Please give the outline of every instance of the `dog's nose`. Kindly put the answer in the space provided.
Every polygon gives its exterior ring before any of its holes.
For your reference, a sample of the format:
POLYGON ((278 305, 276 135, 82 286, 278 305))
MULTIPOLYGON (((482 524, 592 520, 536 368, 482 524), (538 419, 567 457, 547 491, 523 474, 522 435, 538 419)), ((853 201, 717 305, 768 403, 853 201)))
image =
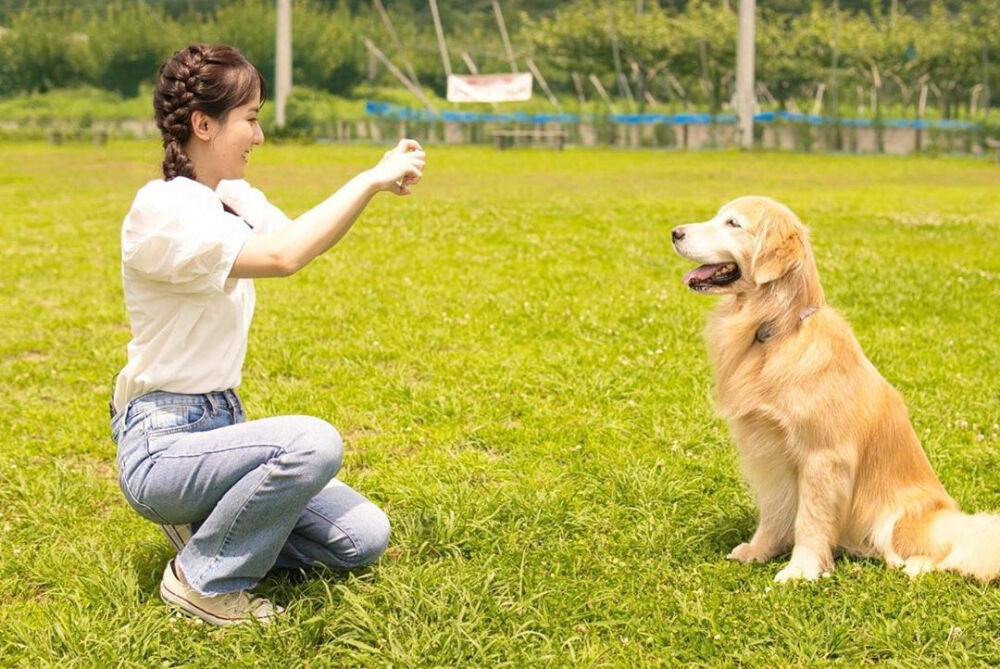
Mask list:
POLYGON ((672 238, 675 243, 683 239, 684 239, 685 235, 684 231, 680 228, 675 228, 672 232, 672 238))

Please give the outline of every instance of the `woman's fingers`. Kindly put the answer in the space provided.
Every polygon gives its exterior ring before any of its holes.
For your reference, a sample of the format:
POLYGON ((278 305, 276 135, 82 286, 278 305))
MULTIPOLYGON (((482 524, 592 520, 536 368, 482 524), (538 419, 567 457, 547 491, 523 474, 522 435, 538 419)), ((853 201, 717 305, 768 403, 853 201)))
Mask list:
POLYGON ((388 187, 391 191, 399 195, 405 195, 411 192, 409 186, 418 182, 426 165, 426 155, 418 141, 407 138, 402 138, 395 147, 386 154, 386 166, 395 171, 399 176, 391 181, 388 187))
POLYGON ((410 186, 419 182, 422 177, 422 170, 415 166, 411 166, 404 175, 392 183, 391 188, 395 194, 405 195, 411 193, 410 186))
POLYGON ((395 149, 401 152, 422 151, 421 145, 415 140, 407 138, 402 138, 398 143, 395 149))

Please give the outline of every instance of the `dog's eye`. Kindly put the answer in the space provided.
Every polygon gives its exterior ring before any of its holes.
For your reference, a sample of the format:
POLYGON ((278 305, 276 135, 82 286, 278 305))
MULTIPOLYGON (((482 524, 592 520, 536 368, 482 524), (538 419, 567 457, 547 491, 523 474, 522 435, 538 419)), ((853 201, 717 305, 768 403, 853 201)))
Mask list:
POLYGON ((740 228, 741 226, 739 225, 735 219, 731 218, 725 221, 725 225, 731 227, 736 228, 740 228))

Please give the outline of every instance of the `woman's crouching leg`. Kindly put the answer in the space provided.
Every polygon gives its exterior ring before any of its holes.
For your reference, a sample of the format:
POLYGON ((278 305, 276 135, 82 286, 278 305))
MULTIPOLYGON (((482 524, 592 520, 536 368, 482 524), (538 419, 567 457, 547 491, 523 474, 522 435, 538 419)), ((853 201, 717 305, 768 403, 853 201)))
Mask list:
POLYGON ((386 550, 390 533, 390 523, 385 513, 367 498, 335 478, 308 503, 282 550, 276 565, 281 568, 302 568, 320 566, 341 570, 358 568, 375 562, 386 550))

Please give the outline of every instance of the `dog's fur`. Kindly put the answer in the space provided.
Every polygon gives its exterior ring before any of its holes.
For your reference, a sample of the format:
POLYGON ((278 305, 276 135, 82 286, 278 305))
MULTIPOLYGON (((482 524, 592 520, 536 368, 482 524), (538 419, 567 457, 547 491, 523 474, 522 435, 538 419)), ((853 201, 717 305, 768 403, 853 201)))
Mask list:
POLYGON ((726 294, 707 325, 706 338, 714 369, 718 412, 728 421, 744 473, 757 497, 761 520, 751 540, 736 546, 728 556, 743 563, 769 560, 791 549, 791 559, 774 580, 815 579, 833 569, 833 552, 839 548, 863 556, 882 556, 891 566, 904 568, 912 576, 931 570, 953 570, 988 582, 1000 575, 1000 515, 964 515, 936 477, 912 427, 901 395, 886 382, 865 356, 845 319, 825 303, 806 228, 786 206, 765 197, 743 197, 727 204, 708 222, 681 226, 672 231, 678 254, 702 264, 736 263, 740 276, 732 281, 732 265, 719 285, 705 280, 711 267, 691 271, 684 281, 700 292, 726 294))

